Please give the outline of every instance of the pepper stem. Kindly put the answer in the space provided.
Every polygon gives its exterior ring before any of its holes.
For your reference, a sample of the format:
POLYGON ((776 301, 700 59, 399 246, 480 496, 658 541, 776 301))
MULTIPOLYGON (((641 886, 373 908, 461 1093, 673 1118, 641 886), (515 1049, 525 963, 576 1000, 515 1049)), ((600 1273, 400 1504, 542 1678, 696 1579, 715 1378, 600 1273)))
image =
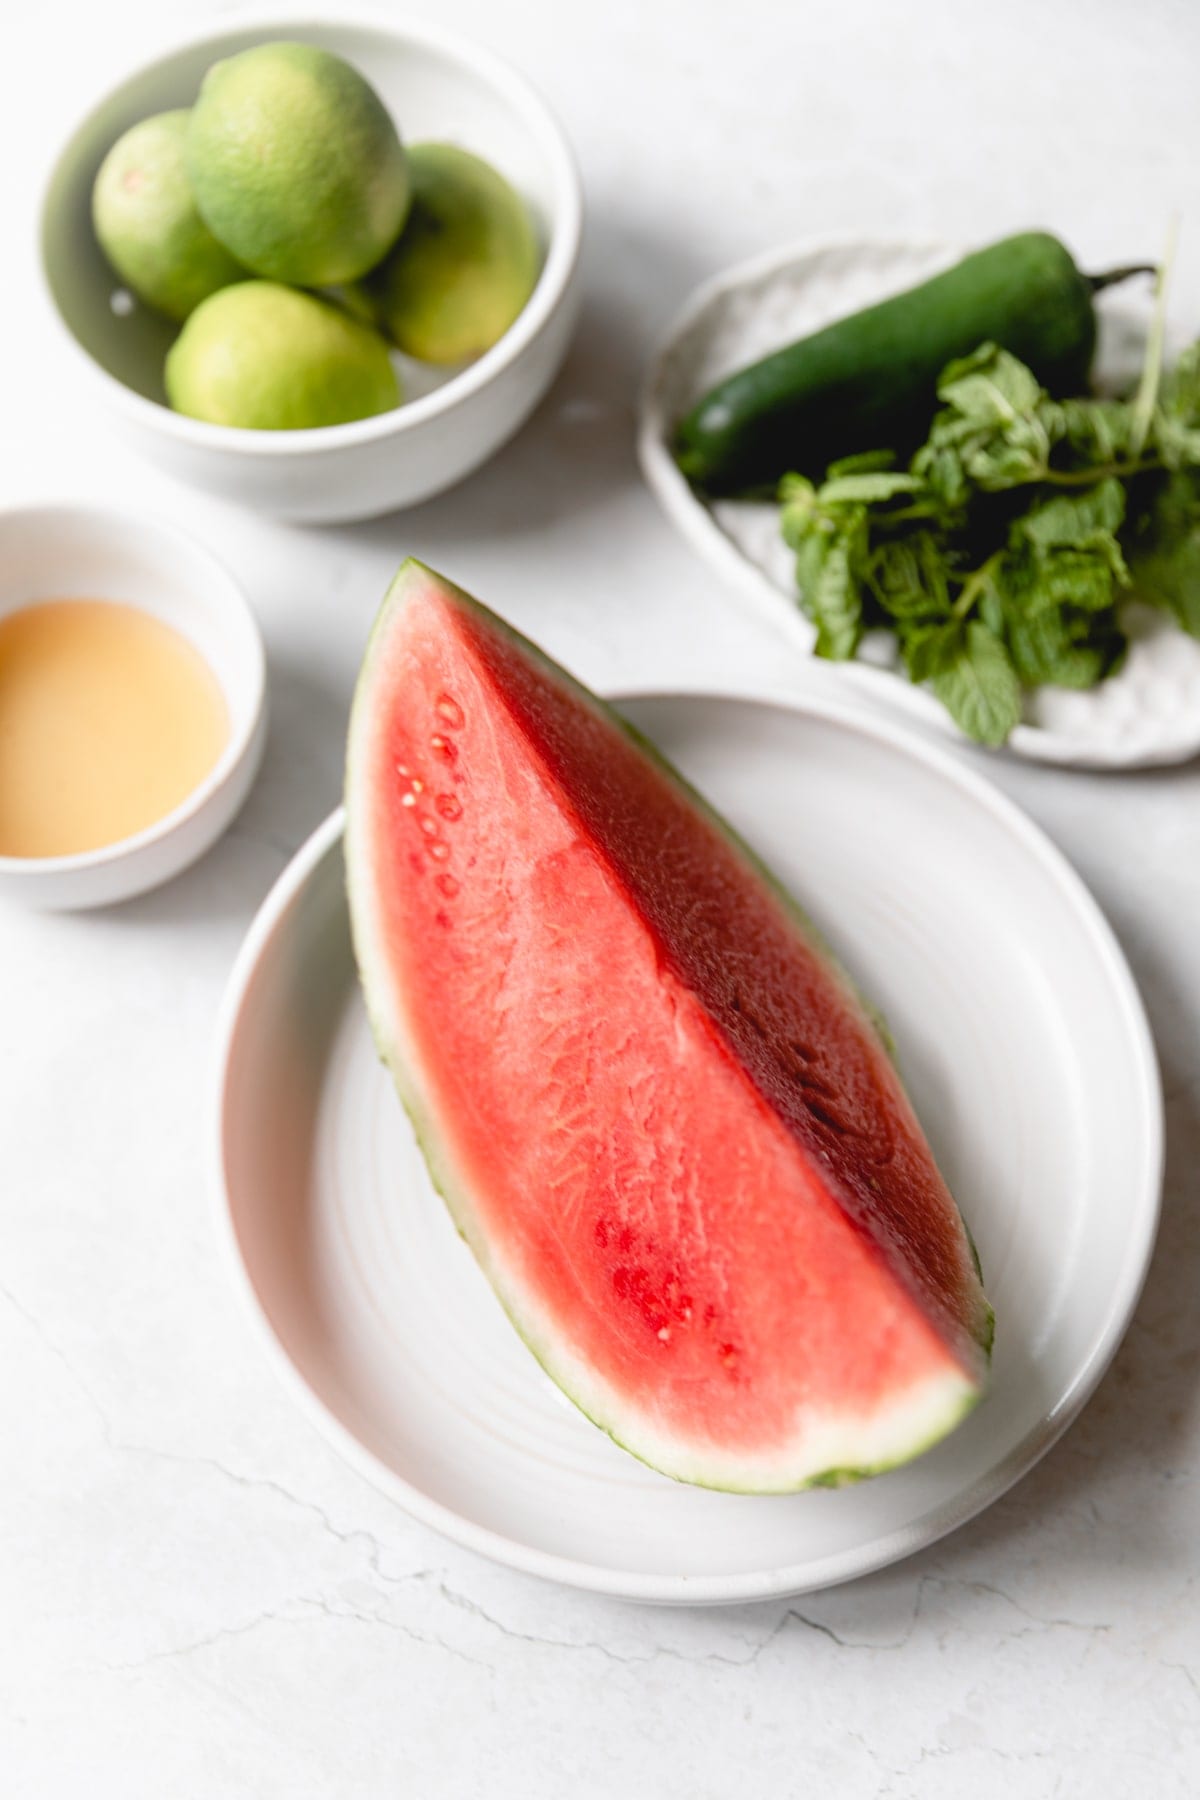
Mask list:
POLYGON ((1084 278, 1093 294, 1138 275, 1158 275, 1158 265, 1148 264, 1135 264, 1122 266, 1095 274, 1085 275, 1084 278))

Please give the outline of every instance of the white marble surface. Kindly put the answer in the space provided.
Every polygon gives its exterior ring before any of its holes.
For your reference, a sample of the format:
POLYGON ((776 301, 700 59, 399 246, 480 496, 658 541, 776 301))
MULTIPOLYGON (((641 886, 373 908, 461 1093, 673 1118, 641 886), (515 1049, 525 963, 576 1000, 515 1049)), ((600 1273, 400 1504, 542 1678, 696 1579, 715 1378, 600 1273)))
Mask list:
POLYGON ((1158 1036, 1169 1099, 1169 1163, 1163 1235, 1139 1314, 1109 1378, 1070 1435, 1007 1499, 934 1550, 875 1578, 796 1602, 722 1612, 653 1612, 558 1591, 484 1564, 418 1528, 346 1470, 291 1409, 262 1360, 218 1259, 203 1174, 210 1036, 223 978, 248 918, 290 853, 336 799, 345 708, 370 616, 393 564, 411 549, 479 591, 597 684, 803 675, 790 650, 736 611, 660 520, 633 470, 631 401, 640 358, 694 279, 783 237, 830 228, 973 238, 1029 222, 1055 225, 1095 264, 1156 252, 1172 208, 1186 219, 1176 302, 1200 315, 1200 116, 1194 97, 1200 18, 1187 0, 884 4, 822 9, 775 0, 611 0, 596 9, 541 0, 450 0, 434 10, 507 51, 541 82, 575 135, 590 197, 589 299, 577 348, 555 392, 502 462, 423 510, 353 530, 291 531, 190 496, 126 457, 88 417, 45 326, 27 257, 35 169, 97 84, 195 9, 162 0, 47 1, 6 18, 0 68, 0 196, 6 243, 0 475, 7 499, 66 492, 150 508, 189 526, 222 552, 247 585, 268 634, 275 716, 264 774, 240 824, 202 866, 156 895, 93 918, 0 917, 0 1792, 17 1800, 440 1795, 507 1800, 757 1796, 1192 1796, 1200 1787, 1200 1668, 1196 1485, 1200 1472, 1200 1036, 1200 770, 1105 779, 993 762, 995 777, 1043 823, 1089 879, 1134 961, 1158 1036))

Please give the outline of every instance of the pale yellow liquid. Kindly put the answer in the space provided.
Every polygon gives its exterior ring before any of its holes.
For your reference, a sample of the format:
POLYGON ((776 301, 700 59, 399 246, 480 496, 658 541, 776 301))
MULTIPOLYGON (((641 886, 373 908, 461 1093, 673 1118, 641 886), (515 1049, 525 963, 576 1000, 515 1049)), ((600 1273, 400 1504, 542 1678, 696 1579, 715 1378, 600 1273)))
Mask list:
POLYGON ((85 599, 39 601, 0 620, 0 855, 33 858, 79 853, 114 843, 154 824, 186 799, 215 765, 228 739, 229 720, 223 695, 207 662, 183 636, 150 614, 123 603, 85 599))

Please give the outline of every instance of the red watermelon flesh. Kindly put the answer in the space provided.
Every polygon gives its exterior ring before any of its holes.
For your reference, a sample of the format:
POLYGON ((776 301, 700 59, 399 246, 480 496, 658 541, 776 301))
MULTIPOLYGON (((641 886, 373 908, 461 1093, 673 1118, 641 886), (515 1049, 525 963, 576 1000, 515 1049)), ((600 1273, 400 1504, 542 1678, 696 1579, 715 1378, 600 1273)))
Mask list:
POLYGON ((373 1026, 444 1199, 510 1316, 549 1374, 592 1419, 635 1455, 677 1479, 741 1491, 772 1492, 849 1479, 904 1462, 952 1429, 983 1390, 992 1326, 971 1245, 871 1016, 796 907, 726 824, 606 707, 478 603, 413 561, 394 581, 371 640, 354 705, 348 761, 346 855, 355 947, 373 1026))

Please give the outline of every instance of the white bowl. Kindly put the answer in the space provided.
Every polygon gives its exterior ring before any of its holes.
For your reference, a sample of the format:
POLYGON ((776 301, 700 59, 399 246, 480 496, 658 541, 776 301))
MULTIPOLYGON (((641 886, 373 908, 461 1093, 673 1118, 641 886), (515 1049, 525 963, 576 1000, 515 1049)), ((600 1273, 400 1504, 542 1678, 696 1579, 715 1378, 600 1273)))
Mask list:
POLYGON ((551 113, 524 80, 494 56, 434 27, 361 19, 327 20, 270 16, 195 36, 138 70, 100 101, 68 141, 51 176, 41 211, 42 266, 53 305, 92 385, 124 439, 173 476, 275 516, 302 522, 331 522, 370 517, 424 500, 458 481, 489 458, 521 425, 548 387, 565 354, 577 313, 582 198, 571 150, 551 113), (158 111, 192 104, 206 69, 219 58, 277 39, 301 39, 348 59, 373 83, 408 141, 437 138, 459 142, 496 165, 530 203, 546 256, 536 291, 513 326, 491 351, 394 411, 344 425, 299 431, 253 431, 212 425, 172 412, 165 403, 161 368, 175 328, 144 309, 112 304, 119 285, 94 239, 89 200, 98 166, 114 141, 132 124, 158 111))
POLYGON ((183 803, 144 831, 96 850, 73 855, 34 858, 0 857, 0 897, 47 909, 73 909, 105 905, 160 885, 199 857, 229 825, 245 799, 260 763, 266 735, 265 660, 261 636, 247 601, 229 573, 191 538, 162 523, 75 505, 50 505, 0 511, 0 617, 44 598, 96 598, 127 602, 162 620, 185 636, 204 657, 222 689, 229 715, 229 740, 211 772, 183 803))

